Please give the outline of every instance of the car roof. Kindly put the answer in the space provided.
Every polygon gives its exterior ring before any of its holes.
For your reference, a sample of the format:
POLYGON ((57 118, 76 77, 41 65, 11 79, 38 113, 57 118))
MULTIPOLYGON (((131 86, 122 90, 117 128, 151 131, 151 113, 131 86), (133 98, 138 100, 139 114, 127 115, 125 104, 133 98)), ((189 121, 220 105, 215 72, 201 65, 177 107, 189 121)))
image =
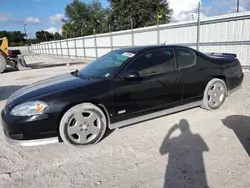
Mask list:
POLYGON ((168 47, 175 48, 179 47, 183 48, 192 49, 186 46, 178 45, 151 45, 149 46, 138 46, 125 48, 117 49, 122 51, 126 52, 124 51, 135 53, 141 53, 152 50, 164 48, 168 47))

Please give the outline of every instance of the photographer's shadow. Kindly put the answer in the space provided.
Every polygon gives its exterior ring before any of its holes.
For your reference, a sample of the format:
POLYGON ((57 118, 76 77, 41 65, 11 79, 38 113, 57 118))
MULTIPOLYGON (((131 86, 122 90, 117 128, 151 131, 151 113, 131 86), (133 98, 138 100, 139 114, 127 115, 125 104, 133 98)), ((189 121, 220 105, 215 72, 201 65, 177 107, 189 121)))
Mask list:
POLYGON ((208 147, 199 134, 193 134, 190 130, 190 126, 187 120, 180 120, 179 124, 175 124, 169 131, 164 140, 160 148, 160 153, 163 155, 168 153, 169 154, 168 158, 168 162, 166 168, 164 188, 208 188, 206 177, 206 175, 203 158, 203 151, 209 151, 208 147), (174 137, 170 138, 173 132, 179 129, 181 133, 178 137, 174 137))

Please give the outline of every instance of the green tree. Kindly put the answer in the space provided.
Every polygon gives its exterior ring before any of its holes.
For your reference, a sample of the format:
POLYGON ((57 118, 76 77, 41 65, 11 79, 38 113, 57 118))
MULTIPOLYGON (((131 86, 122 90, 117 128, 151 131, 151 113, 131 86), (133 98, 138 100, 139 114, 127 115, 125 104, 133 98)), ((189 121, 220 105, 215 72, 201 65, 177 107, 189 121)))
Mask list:
POLYGON ((66 38, 81 36, 89 35, 93 34, 93 32, 99 33, 106 32, 107 30, 107 25, 109 16, 108 15, 110 11, 108 10, 110 9, 104 9, 101 5, 101 3, 97 0, 93 1, 93 2, 88 4, 78 0, 74 0, 71 4, 67 5, 65 10, 65 14, 67 18, 68 19, 64 20, 65 24, 63 25, 62 32, 63 37, 66 38))
POLYGON ((60 36, 59 32, 56 32, 54 35, 54 39, 56 40, 60 40, 61 38, 61 34, 60 36))
POLYGON ((136 28, 154 25, 156 25, 157 21, 157 15, 162 15, 162 19, 159 19, 159 24, 164 24, 170 22, 172 11, 169 7, 168 1, 164 0, 112 0, 108 0, 110 1, 112 10, 109 19, 113 26, 115 30, 123 30, 131 28, 131 18, 133 22, 133 27, 136 28))
POLYGON ((53 34, 43 30, 41 31, 36 32, 36 38, 38 42, 41 42, 54 40, 54 35, 53 34))
POLYGON ((64 24, 62 28, 62 36, 64 39, 67 38, 71 38, 75 37, 80 36, 79 32, 81 31, 77 30, 77 28, 76 24, 73 23, 75 22, 68 22, 64 24))
POLYGON ((9 45, 12 46, 17 46, 24 45, 26 43, 25 34, 20 31, 0 31, 0 38, 7 37, 8 39, 9 45))

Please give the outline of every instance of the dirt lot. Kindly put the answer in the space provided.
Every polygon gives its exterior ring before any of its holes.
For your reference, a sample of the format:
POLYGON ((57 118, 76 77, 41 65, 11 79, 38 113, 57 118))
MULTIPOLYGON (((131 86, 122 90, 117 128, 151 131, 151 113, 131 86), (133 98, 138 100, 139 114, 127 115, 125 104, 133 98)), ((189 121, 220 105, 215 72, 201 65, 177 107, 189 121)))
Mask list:
MULTIPOLYGON (((229 97, 219 110, 209 112, 199 108, 189 110, 124 128, 115 130, 97 145, 82 149, 76 149, 61 143, 35 147, 17 147, 9 145, 5 142, 2 130, 0 132, 0 188, 23 187, 27 188, 42 187, 83 187, 105 187, 134 188, 138 187, 153 188, 171 187, 223 188, 250 188, 250 161, 249 157, 250 151, 250 113, 249 109, 250 103, 250 75, 246 74, 242 89, 229 97)), ((2 109, 9 95, 21 87, 42 79, 81 68, 85 64, 77 64, 69 66, 64 65, 69 62, 79 62, 80 60, 57 58, 42 56, 26 57, 27 63, 33 62, 34 70, 20 71, 14 71, 10 68, 6 73, 0 75, 0 109, 2 109), (63 63, 62 66, 46 68, 44 66, 53 63, 63 63)))

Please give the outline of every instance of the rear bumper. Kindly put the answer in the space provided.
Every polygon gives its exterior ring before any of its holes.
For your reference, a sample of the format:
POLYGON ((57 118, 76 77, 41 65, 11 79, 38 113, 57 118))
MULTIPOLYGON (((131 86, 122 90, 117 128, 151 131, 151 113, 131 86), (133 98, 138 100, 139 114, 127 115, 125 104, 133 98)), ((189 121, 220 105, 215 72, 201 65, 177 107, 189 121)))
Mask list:
POLYGON ((237 91, 242 88, 242 83, 244 79, 244 73, 240 72, 240 73, 235 74, 237 73, 231 75, 226 81, 227 81, 228 91, 228 95, 235 93, 237 91))
POLYGON ((228 95, 231 95, 236 92, 242 88, 242 85, 241 85, 237 87, 229 91, 228 90, 228 95))

